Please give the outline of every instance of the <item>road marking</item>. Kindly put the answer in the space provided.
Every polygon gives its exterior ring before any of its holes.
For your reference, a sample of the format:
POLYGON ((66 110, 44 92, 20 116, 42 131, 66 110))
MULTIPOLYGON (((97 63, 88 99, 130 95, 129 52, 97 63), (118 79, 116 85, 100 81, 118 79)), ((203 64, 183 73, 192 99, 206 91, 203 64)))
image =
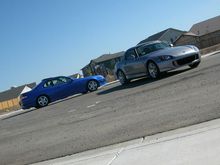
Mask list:
POLYGON ((90 104, 92 105, 87 106, 87 108, 90 108, 95 106, 100 103, 102 102, 100 101, 96 101, 95 104, 90 104))
POLYGON ((72 109, 72 110, 67 111, 70 113, 77 111, 76 110, 76 109, 72 109))
POLYGON ((87 108, 90 108, 95 106, 95 104, 94 104, 87 106, 87 108))

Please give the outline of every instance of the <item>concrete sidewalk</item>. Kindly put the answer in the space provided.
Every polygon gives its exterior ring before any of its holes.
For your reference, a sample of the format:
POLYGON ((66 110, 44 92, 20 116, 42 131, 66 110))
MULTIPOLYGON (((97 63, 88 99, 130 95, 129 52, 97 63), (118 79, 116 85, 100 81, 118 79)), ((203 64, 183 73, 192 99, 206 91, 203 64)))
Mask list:
POLYGON ((197 165, 219 165, 220 163, 220 119, 218 119, 196 125, 183 128, 167 132, 141 138, 123 143, 88 151, 65 157, 34 164, 37 165, 132 165, 136 164, 140 165, 144 165, 148 164, 153 165, 197 165))

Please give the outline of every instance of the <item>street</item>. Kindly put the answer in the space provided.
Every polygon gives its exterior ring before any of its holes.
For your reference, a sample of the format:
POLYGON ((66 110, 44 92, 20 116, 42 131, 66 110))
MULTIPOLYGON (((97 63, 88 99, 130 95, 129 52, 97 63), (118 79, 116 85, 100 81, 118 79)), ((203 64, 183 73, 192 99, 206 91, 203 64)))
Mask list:
POLYGON ((72 154, 75 153, 130 140, 137 138, 183 127, 219 118, 220 116, 220 91, 220 53, 212 56, 204 58, 198 68, 194 69, 189 69, 189 67, 182 68, 162 76, 162 78, 155 81, 145 78, 134 81, 128 85, 122 86, 118 83, 112 84, 92 93, 66 99, 52 104, 45 108, 30 110, 24 113, 0 119, 0 164, 28 164, 72 154))

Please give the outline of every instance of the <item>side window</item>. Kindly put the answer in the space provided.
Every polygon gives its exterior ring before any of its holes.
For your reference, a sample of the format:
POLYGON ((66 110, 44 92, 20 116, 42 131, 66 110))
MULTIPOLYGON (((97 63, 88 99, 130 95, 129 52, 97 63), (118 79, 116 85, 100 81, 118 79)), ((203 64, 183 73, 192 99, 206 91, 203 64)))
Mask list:
POLYGON ((128 60, 135 60, 133 59, 137 57, 136 53, 134 49, 130 49, 132 50, 128 50, 125 55, 125 59, 128 60))
POLYGON ((64 83, 66 82, 64 82, 60 79, 58 78, 53 79, 52 81, 54 85, 54 86, 59 85, 64 83))
POLYGON ((54 85, 52 80, 48 80, 43 86, 44 86, 44 88, 50 87, 54 86, 54 85))
POLYGON ((137 51, 139 55, 139 56, 143 56, 148 54, 154 51, 155 51, 154 45, 146 45, 142 46, 141 45, 138 49, 137 47, 137 51))
POLYGON ((58 79, 65 83, 67 83, 71 81, 71 79, 67 77, 59 77, 58 79))
POLYGON ((141 46, 137 48, 137 53, 138 51, 139 56, 143 56, 151 52, 151 51, 150 47, 149 47, 145 45, 143 46, 141 46))

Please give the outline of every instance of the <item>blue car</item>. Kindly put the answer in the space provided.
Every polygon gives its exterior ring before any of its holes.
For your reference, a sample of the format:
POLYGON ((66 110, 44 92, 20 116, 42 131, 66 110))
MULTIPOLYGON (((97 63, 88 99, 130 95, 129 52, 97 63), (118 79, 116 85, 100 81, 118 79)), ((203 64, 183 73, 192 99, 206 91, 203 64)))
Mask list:
POLYGON ((39 108, 47 106, 48 104, 57 100, 62 99, 75 94, 82 93, 87 93, 88 91, 92 92, 97 90, 98 88, 99 87, 105 85, 106 81, 104 77, 100 75, 95 75, 97 76, 92 76, 84 78, 75 79, 68 77, 61 76, 57 77, 49 78, 42 80, 35 88, 28 92, 21 94, 20 99, 20 104, 23 109, 27 109, 33 107, 39 108))

